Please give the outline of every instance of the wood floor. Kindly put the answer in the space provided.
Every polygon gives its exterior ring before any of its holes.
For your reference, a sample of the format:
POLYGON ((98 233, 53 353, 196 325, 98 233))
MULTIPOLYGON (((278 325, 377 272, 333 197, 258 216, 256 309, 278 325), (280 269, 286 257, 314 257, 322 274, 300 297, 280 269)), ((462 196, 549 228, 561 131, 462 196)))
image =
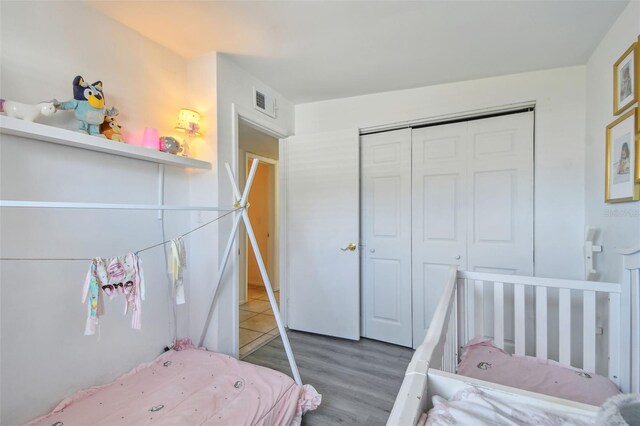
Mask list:
MULTIPOLYGON (((303 425, 385 425, 400 386, 407 366, 413 353, 411 349, 366 339, 353 341, 293 331, 288 332, 295 357, 304 383, 313 385, 322 396, 322 405, 315 411, 303 416, 303 425)), ((277 338, 245 358, 244 361, 278 370, 291 375, 290 369, 280 338, 277 338)))

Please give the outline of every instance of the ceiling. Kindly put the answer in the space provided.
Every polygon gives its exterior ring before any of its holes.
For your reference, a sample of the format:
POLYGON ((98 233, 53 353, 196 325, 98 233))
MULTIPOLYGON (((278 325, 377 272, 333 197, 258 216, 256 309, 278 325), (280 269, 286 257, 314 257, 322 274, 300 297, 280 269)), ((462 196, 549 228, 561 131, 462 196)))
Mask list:
POLYGON ((149 38, 187 58, 217 51, 230 54, 238 64, 295 103, 300 103, 557 67, 585 64, 591 53, 626 5, 627 1, 512 1, 278 1, 179 1, 90 1, 91 6, 149 38))

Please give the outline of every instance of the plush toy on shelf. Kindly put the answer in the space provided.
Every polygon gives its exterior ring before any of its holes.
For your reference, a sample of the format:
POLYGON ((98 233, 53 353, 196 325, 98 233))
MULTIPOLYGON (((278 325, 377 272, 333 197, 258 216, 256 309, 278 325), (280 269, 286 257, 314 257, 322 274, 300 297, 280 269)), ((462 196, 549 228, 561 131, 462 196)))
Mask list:
POLYGON ((56 108, 52 102, 41 102, 35 105, 22 103, 9 100, 0 99, 0 112, 4 112, 8 116, 33 122, 39 115, 50 116, 56 112, 56 108))
POLYGON ((100 133, 106 137, 107 139, 119 142, 125 142, 121 130, 122 130, 121 126, 117 123, 116 118, 119 112, 114 106, 113 108, 107 109, 105 112, 104 122, 100 126, 100 133))
POLYGON ((88 84, 81 76, 76 76, 73 82, 74 99, 68 101, 55 104, 56 108, 64 110, 74 110, 80 132, 92 135, 101 136, 99 126, 104 122, 105 112, 105 101, 102 89, 102 82, 98 81, 92 84, 88 84))

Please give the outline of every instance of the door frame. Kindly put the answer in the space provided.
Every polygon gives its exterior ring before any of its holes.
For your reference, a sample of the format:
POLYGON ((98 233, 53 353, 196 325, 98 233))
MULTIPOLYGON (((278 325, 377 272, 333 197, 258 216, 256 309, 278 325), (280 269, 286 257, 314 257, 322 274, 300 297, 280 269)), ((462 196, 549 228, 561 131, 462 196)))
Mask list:
MULTIPOLYGON (((246 151, 245 155, 245 163, 253 159, 257 159, 272 166, 274 175, 273 185, 273 199, 274 203, 273 210, 269 212, 274 216, 273 218, 274 227, 271 231, 275 237, 269 243, 273 248, 272 258, 269 263, 271 267, 272 276, 268 277, 273 281, 278 283, 278 289, 280 289, 280 264, 279 260, 280 248, 280 242, 279 237, 280 233, 279 214, 280 207, 279 202, 279 176, 278 161, 273 159, 246 151)), ((249 255, 248 257, 249 242, 248 235, 245 235, 245 254, 244 258, 245 280, 245 294, 248 295, 248 277, 249 255)), ((248 177, 249 169, 246 168, 246 173, 248 177)))
MULTIPOLYGON (((250 126, 279 140, 279 158, 283 156, 283 139, 292 135, 288 130, 273 122, 263 114, 241 105, 232 102, 231 109, 231 136, 232 162, 231 166, 234 176, 238 177, 239 151, 239 125, 241 121, 250 126)), ((235 324, 232 335, 232 346, 235 356, 239 357, 239 307, 240 261, 233 261, 230 269, 232 285, 232 317, 235 324)), ((285 326, 288 326, 287 305, 288 295, 281 274, 280 281, 281 316, 285 326)), ((278 225, 280 230, 280 256, 279 269, 283 272, 283 253, 286 248, 285 228, 282 224, 284 219, 281 214, 278 225)), ((238 232, 234 240, 233 252, 239 251, 240 232, 238 232)), ((285 191, 279 191, 278 205, 284 205, 285 201, 283 195, 285 191)), ((286 177, 283 173, 279 178, 279 184, 284 186, 286 177)), ((224 179, 223 171, 218 171, 219 180, 224 179)), ((235 202, 231 198, 230 203, 235 202)))

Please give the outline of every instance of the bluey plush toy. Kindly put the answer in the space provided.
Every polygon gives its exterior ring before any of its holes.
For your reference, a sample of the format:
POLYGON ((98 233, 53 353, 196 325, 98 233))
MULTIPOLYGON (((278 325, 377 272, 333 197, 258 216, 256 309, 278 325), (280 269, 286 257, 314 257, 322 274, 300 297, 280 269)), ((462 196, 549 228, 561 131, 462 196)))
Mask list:
POLYGON ((87 84, 81 76, 76 76, 73 82, 74 99, 55 105, 58 109, 75 111, 75 116, 78 121, 79 131, 83 133, 87 133, 92 135, 101 136, 99 126, 103 123, 105 114, 105 101, 102 89, 102 82, 98 81, 92 84, 87 84))

